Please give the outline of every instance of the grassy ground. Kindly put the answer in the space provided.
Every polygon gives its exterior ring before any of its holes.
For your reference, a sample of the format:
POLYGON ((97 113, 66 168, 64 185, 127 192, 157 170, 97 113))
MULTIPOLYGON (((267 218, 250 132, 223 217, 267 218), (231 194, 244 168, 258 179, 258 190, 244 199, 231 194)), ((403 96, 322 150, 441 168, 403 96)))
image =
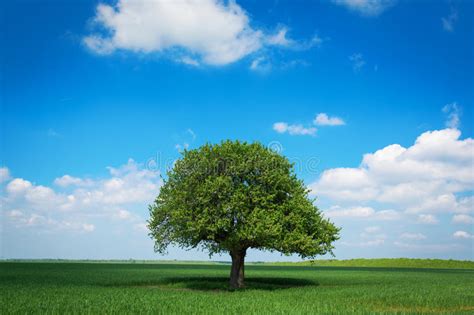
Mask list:
POLYGON ((2 299, 1 314, 18 313, 149 313, 180 314, 184 313, 227 314, 302 314, 329 313, 333 314, 350 313, 383 313, 398 314, 421 313, 474 314, 474 270, 447 269, 379 268, 252 265, 246 267, 246 289, 233 292, 227 289, 228 264, 156 264, 32 263, 0 262, 0 287, 2 299))

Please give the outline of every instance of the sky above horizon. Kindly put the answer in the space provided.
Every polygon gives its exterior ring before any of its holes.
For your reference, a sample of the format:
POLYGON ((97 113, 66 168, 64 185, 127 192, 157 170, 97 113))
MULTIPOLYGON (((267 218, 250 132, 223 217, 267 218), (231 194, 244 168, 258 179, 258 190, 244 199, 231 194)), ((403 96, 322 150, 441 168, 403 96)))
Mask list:
MULTIPOLYGON (((208 253, 171 247, 167 256, 154 253, 152 240, 147 235, 148 206, 156 197, 168 169, 184 149, 229 139, 258 141, 282 153, 295 163, 296 174, 305 181, 322 212, 343 229, 334 253, 337 259, 391 257, 474 259, 474 142, 473 138, 474 66, 474 2, 466 1, 335 0, 331 1, 136 1, 60 1, 24 0, 2 3, 0 133, 1 258, 128 259, 208 259, 208 253)), ((299 260, 297 256, 286 257, 276 253, 250 251, 248 261, 299 260)), ((211 259, 228 261, 226 254, 211 259)))

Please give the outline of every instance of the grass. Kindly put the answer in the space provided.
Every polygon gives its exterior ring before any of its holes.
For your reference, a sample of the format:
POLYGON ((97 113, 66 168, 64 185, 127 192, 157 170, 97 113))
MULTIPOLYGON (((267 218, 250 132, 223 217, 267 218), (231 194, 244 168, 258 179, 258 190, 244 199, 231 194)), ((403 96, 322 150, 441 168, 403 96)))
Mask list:
POLYGON ((44 313, 53 314, 76 313, 149 313, 174 314, 192 313, 211 314, 313 314, 318 313, 335 314, 348 313, 371 314, 375 313, 398 314, 425 313, 474 314, 474 269, 438 269, 355 267, 332 267, 288 265, 252 264, 246 267, 246 289, 231 292, 227 286, 229 266, 222 264, 184 264, 96 263, 2 262, 0 266, 0 287, 2 299, 1 313, 44 313))

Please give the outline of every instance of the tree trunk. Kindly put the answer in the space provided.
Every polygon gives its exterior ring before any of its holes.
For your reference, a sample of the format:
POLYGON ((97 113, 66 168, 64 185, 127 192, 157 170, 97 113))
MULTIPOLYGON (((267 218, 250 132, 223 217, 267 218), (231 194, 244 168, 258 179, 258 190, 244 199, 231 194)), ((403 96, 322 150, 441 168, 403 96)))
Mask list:
POLYGON ((243 288, 244 286, 244 263, 246 252, 246 250, 237 250, 235 251, 231 251, 230 254, 232 259, 232 263, 230 277, 230 286, 233 288, 243 288))

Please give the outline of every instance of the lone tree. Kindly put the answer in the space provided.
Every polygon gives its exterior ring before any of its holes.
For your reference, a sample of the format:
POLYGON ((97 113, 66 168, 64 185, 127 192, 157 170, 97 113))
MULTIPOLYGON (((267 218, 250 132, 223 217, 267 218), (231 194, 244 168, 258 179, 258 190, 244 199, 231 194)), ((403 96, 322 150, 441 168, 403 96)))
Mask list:
POLYGON ((217 253, 228 252, 232 259, 230 278, 230 287, 241 288, 244 284, 244 261, 247 249, 252 248, 264 250, 277 251, 287 255, 295 253, 305 258, 332 252, 332 242, 338 239, 339 229, 321 215, 318 209, 308 197, 308 191, 303 182, 296 177, 292 164, 284 157, 259 143, 250 143, 228 140, 216 145, 207 144, 195 150, 186 150, 170 171, 154 203, 149 206, 150 216, 148 223, 150 235, 155 241, 155 251, 163 254, 170 243, 185 248, 200 248, 208 250, 210 255, 217 253))

